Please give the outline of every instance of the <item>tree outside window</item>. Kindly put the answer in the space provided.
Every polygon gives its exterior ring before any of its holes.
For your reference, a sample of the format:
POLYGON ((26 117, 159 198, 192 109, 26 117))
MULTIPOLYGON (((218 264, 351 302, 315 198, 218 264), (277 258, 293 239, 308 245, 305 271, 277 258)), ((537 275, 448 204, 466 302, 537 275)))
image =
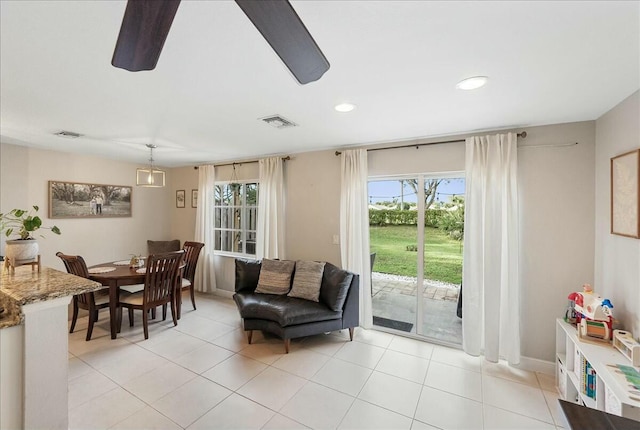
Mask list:
POLYGON ((215 251, 226 253, 255 256, 256 250, 256 239, 258 196, 258 184, 254 182, 234 182, 215 185, 215 200, 214 204, 215 216, 215 251))

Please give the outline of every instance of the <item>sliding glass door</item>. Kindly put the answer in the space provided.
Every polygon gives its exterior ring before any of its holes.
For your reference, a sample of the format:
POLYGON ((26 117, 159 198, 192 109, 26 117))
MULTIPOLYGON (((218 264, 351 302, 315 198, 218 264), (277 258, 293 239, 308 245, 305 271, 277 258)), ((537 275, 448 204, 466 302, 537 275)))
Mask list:
POLYGON ((461 344, 461 321, 456 312, 460 290, 462 265, 462 239, 464 231, 464 179, 459 175, 447 176, 416 175, 369 180, 369 206, 372 273, 372 297, 374 326, 431 338, 446 343, 461 344))

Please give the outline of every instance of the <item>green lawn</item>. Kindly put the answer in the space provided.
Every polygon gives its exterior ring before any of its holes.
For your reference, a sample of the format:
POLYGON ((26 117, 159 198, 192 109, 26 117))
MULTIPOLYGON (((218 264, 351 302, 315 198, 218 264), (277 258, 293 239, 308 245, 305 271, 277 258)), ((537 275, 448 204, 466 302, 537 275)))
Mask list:
MULTIPOLYGON (((406 250, 407 245, 417 245, 417 226, 401 226, 370 226, 370 244, 371 252, 376 252, 376 258, 373 269, 375 272, 416 277, 417 252, 406 250)), ((436 228, 425 227, 425 278, 453 283, 460 284, 462 275, 462 249, 461 242, 451 239, 447 234, 436 228)))

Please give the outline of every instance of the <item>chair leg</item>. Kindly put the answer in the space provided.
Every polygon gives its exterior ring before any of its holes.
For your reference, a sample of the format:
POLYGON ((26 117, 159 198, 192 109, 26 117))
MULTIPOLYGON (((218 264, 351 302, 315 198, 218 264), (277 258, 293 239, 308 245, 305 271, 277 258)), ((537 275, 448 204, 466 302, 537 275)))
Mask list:
POLYGON ((165 305, 162 305, 162 320, 164 321, 166 320, 167 312, 167 304, 163 304, 165 305))
POLYGON ((133 308, 128 308, 128 313, 129 323, 130 327, 133 327, 134 323, 134 321, 133 308))
POLYGON ((349 330, 350 341, 353 341, 354 333, 354 331, 355 327, 350 327, 349 330))
POLYGON ((196 310, 195 297, 195 292, 193 284, 191 284, 190 289, 190 294, 193 307, 194 310, 196 310))
POLYGON ((116 318, 117 329, 117 333, 120 333, 121 331, 122 319, 122 307, 119 306, 117 309, 116 318))
POLYGON ((155 307, 151 309, 151 318, 154 319, 156 318, 156 309, 155 307))
POLYGON ((94 323, 97 319, 97 311, 90 310, 89 313, 88 328, 86 337, 86 341, 92 340, 91 339, 92 333, 94 325, 94 323))
POLYGON ((176 292, 175 299, 176 306, 177 312, 177 318, 180 319, 181 317, 182 294, 182 290, 178 288, 176 292))
POLYGON ((287 354, 289 353, 290 343, 290 339, 284 339, 285 353, 287 354))
POLYGON ((143 326, 145 340, 149 338, 148 329, 148 314, 147 312, 143 310, 143 326))
POLYGON ((73 310, 72 321, 69 333, 73 333, 77 320, 79 308, 78 310, 78 300, 77 296, 73 296, 73 310))
POLYGON ((252 340, 252 335, 253 331, 251 330, 250 330, 247 332, 248 344, 251 344, 252 340))
MULTIPOLYGON (((171 304, 171 313, 174 325, 175 326, 177 326, 177 310, 175 306, 174 305, 174 301, 172 301, 171 304)), ((166 309, 166 304, 165 307, 166 309)))

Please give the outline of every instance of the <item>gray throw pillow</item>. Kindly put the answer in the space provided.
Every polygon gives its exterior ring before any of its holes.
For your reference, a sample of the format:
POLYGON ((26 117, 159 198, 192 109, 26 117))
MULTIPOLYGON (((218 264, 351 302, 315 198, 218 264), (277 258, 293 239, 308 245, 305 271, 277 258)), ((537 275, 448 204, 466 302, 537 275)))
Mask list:
POLYGON ((284 295, 288 293, 291 287, 291 278, 295 265, 295 261, 281 260, 275 260, 263 259, 258 282, 258 286, 255 291, 257 293, 284 295))
POLYGON ((320 290, 325 264, 324 262, 300 261, 296 261, 295 268, 295 273, 293 283, 293 287, 287 296, 300 298, 316 302, 319 301, 320 290))

